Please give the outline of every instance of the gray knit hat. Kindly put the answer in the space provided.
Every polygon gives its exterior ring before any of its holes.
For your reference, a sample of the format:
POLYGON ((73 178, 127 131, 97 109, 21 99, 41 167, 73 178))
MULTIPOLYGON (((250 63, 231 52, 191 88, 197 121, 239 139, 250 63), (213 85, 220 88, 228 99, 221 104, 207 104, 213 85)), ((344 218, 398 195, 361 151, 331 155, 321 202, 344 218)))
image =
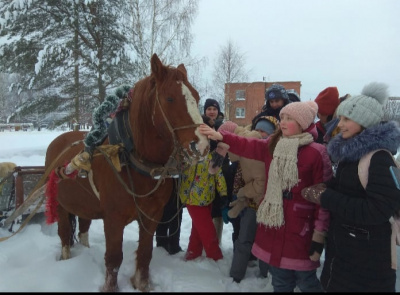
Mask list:
POLYGON ((373 82, 366 85, 363 89, 360 95, 356 95, 349 98, 340 103, 337 109, 337 116, 344 116, 354 121, 359 124, 365 128, 367 128, 377 124, 383 119, 384 113, 383 107, 385 106, 388 99, 387 84, 377 82, 373 82))

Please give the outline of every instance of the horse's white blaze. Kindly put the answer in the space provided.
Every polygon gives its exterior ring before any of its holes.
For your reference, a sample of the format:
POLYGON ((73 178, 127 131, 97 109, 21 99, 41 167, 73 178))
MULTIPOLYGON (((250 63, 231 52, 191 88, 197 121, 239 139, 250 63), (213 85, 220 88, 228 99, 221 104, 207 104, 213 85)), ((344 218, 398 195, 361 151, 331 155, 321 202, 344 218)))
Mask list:
MULTIPOLYGON (((181 82, 177 82, 182 84, 181 85, 182 89, 182 94, 183 94, 186 100, 187 110, 192 119, 195 124, 202 124, 203 122, 202 116, 200 114, 197 103, 195 99, 190 91, 188 87, 181 82)), ((199 140, 197 144, 197 148, 201 154, 202 155, 204 155, 205 151, 209 144, 208 141, 207 137, 203 135, 196 129, 195 133, 199 140)))

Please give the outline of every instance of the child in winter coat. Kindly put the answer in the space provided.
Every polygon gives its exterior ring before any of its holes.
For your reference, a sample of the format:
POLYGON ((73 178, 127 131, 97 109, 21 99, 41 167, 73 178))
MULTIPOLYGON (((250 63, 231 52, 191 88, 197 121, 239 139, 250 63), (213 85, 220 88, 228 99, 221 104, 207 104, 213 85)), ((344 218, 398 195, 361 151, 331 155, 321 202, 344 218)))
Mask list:
POLYGON ((275 83, 266 90, 265 97, 265 104, 262 108, 261 112, 253 118, 252 123, 251 129, 253 130, 255 129, 255 125, 257 121, 260 117, 267 116, 271 116, 275 117, 279 122, 279 114, 282 108, 291 102, 288 94, 286 90, 282 85, 275 83))
POLYGON ((328 233, 324 264, 321 276, 321 282, 324 289, 329 292, 395 292, 396 278, 396 270, 391 268, 391 236, 392 232, 389 220, 400 208, 400 192, 396 187, 389 170, 389 166, 396 166, 392 157, 387 151, 378 151, 371 157, 368 173, 368 182, 365 190, 359 179, 358 165, 361 157, 370 152, 379 149, 385 149, 395 154, 400 144, 400 128, 398 122, 392 121, 381 123, 384 113, 383 108, 388 98, 386 84, 373 82, 364 87, 361 94, 348 98, 339 105, 337 113, 340 119, 338 126, 341 132, 330 140, 327 147, 328 152, 332 159, 339 162, 336 175, 330 182, 319 184, 306 188, 302 192, 304 198, 330 211, 330 224, 328 233))
POLYGON ((212 155, 209 153, 205 160, 197 162, 197 164, 189 167, 183 171, 179 195, 182 203, 186 205, 188 212, 192 219, 192 227, 187 250, 185 257, 186 261, 195 259, 201 256, 204 248, 207 257, 216 261, 223 258, 222 252, 220 248, 216 230, 213 222, 211 212, 213 203, 217 191, 222 199, 227 200, 227 185, 221 168, 214 174, 209 174, 209 167, 212 155))
POLYGON ((316 127, 318 132, 318 137, 316 142, 323 144, 324 142, 324 137, 326 133, 326 124, 331 121, 336 110, 339 104, 339 93, 337 87, 328 87, 320 92, 315 99, 316 104, 317 102, 318 108, 318 113, 317 115, 320 120, 316 123, 316 127))
MULTIPOLYGON (((229 152, 230 161, 239 161, 241 174, 243 178, 244 184, 237 192, 237 200, 231 203, 232 208, 228 213, 229 218, 235 218, 240 214, 240 229, 238 238, 235 242, 234 249, 234 253, 230 271, 230 275, 235 282, 239 283, 244 277, 247 269, 247 265, 251 255, 251 250, 255 237, 257 227, 256 216, 256 212, 259 204, 264 195, 265 179, 265 167, 263 162, 238 156, 229 152)), ((251 126, 241 127, 232 122, 227 122, 222 125, 219 130, 222 131, 232 132, 237 135, 252 138, 264 139, 274 132, 277 126, 278 122, 273 116, 266 116, 259 118, 256 124, 255 130, 250 130, 251 126)), ((262 276, 266 277, 268 273, 268 264, 260 260, 260 271, 262 276)))
POLYGON ((217 132, 203 124, 199 127, 199 131, 210 138, 222 141, 230 146, 230 151, 241 156, 265 162, 266 184, 265 195, 257 211, 257 219, 258 225, 252 251, 256 257, 270 265, 269 271, 272 276, 272 284, 275 292, 293 292, 297 285, 302 292, 323 291, 315 271, 320 265, 319 259, 323 249, 324 241, 324 232, 328 229, 329 213, 310 201, 305 202, 300 193, 303 188, 328 180, 332 175, 331 165, 329 157, 324 146, 315 142, 311 133, 316 131, 314 122, 317 112, 317 106, 314 101, 289 103, 280 111, 280 129, 266 140, 240 137, 224 131, 217 132))

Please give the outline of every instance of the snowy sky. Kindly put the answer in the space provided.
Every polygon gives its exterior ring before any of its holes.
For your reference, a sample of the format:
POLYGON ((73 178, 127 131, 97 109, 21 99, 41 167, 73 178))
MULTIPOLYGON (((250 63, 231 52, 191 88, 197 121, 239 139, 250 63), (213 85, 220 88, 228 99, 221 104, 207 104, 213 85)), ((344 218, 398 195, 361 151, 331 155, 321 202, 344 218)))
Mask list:
MULTIPOLYGON (((200 58, 205 57, 209 60, 202 78, 212 82, 212 72, 215 60, 222 47, 231 39, 245 56, 246 67, 249 72, 249 81, 298 81, 302 82, 301 93, 302 100, 312 100, 326 87, 337 86, 341 97, 347 93, 360 94, 363 86, 373 81, 388 83, 390 96, 400 97, 400 16, 400 1, 396 0, 280 0, 199 0, 199 10, 192 27, 194 42, 192 46, 192 56, 200 58)), ((0 38, 0 42, 5 42, 4 38, 0 38)))
POLYGON ((341 97, 347 93, 359 95, 364 85, 373 81, 384 82, 389 85, 389 95, 400 96, 400 0, 303 0, 299 1, 281 0, 199 0, 199 13, 194 23, 193 30, 195 41, 192 47, 193 56, 206 56, 209 60, 208 71, 212 71, 214 60, 221 48, 230 38, 246 56, 246 64, 250 72, 250 81, 263 81, 263 77, 268 81, 302 81, 301 95, 302 100, 315 99, 319 92, 330 86, 337 86, 341 97))
MULTIPOLYGON (((103 223, 100 219, 93 221, 89 234, 90 249, 76 243, 72 250, 72 259, 64 261, 59 260, 61 248, 56 224, 46 225, 43 217, 38 215, 19 233, 0 243, 0 292, 97 292, 104 282, 105 266, 104 261, 105 245, 103 227, 103 223)), ((248 267, 245 278, 240 284, 232 283, 229 272, 233 251, 231 237, 233 227, 229 224, 224 226, 221 248, 224 256, 222 260, 215 262, 204 257, 188 262, 183 261, 184 252, 171 256, 162 248, 154 248, 150 271, 155 292, 273 292, 270 278, 263 279, 259 277, 258 266, 248 267)), ((48 144, 62 132, 56 131, 45 131, 15 132, 0 132, 0 139, 3 143, 0 147, 0 162, 13 161, 19 166, 29 166, 44 165, 45 152, 48 144)), ((135 291, 130 284, 130 278, 134 273, 135 257, 134 252, 138 245, 138 227, 135 220, 125 228, 123 245, 124 259, 119 272, 118 281, 121 292, 131 292, 135 291)), ((180 244, 183 249, 187 249, 188 241, 191 228, 191 219, 185 208, 183 214, 180 244)), ((7 237, 12 234, 5 229, 0 227, 0 237, 7 237)), ((400 280, 396 281, 396 289, 400 291, 400 280)), ((398 247, 398 265, 400 265, 400 251, 398 247)), ((399 270, 396 277, 400 278, 399 270)), ((319 275, 322 268, 318 268, 319 275)), ((12 227, 15 231, 18 226, 12 227)), ((323 263, 324 253, 321 260, 323 263)))

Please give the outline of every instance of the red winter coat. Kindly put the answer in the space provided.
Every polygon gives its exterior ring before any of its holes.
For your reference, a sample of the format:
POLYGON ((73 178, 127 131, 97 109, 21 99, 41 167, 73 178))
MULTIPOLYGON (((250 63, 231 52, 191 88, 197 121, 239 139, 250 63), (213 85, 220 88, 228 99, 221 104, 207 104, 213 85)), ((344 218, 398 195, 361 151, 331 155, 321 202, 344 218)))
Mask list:
MULTIPOLYGON (((298 151, 298 173, 299 183, 291 189, 289 198, 283 198, 284 218, 285 222, 283 226, 276 228, 267 227, 262 224, 258 224, 255 240, 252 251, 255 256, 263 261, 268 263, 273 266, 288 269, 303 271, 315 269, 320 266, 319 261, 314 262, 309 259, 309 251, 314 230, 321 232, 326 232, 328 228, 329 218, 329 212, 320 208, 320 206, 305 200, 301 195, 301 190, 306 187, 329 180, 332 176, 331 162, 327 153, 325 146, 314 142, 308 145, 300 147, 298 151)), ((268 145, 269 139, 265 140, 261 140, 253 138, 244 138, 222 131, 224 142, 230 145, 230 151, 241 156, 265 162, 266 180, 266 187, 268 184, 268 176, 269 168, 272 158, 268 151, 268 145)))

